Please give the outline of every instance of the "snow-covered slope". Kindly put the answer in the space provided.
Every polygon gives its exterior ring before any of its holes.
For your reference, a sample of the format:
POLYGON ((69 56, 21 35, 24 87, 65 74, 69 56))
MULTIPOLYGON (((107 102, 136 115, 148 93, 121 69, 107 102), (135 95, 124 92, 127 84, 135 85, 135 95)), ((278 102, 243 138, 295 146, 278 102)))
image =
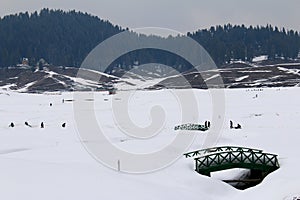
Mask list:
POLYGON ((225 66, 226 68, 204 71, 200 72, 196 71, 190 71, 180 74, 171 69, 167 68, 159 73, 159 67, 155 66, 157 70, 152 71, 145 67, 141 66, 141 69, 137 67, 127 72, 123 70, 115 71, 115 75, 112 75, 88 69, 80 69, 82 74, 78 77, 78 68, 48 66, 43 68, 43 70, 34 70, 26 68, 13 67, 6 69, 0 69, 0 88, 4 88, 21 92, 29 92, 62 91, 103 91, 113 87, 120 90, 150 89, 173 88, 198 88, 202 89, 211 88, 218 88, 222 87, 231 88, 269 87, 286 87, 299 86, 299 79, 300 63, 286 63, 258 66, 250 63, 240 62, 236 62, 225 66), (221 85, 219 80, 224 81, 221 85))
MULTIPOLYGON (((197 174, 194 170, 194 160, 182 157, 172 165, 156 172, 137 175, 120 173, 107 168, 92 158, 82 145, 77 133, 76 125, 73 115, 73 93, 28 94, 5 91, 0 91, 0 198, 7 200, 61 200, 66 199, 79 200, 120 199, 129 200, 152 199, 163 200, 167 199, 212 200, 251 200, 255 199, 290 200, 300 194, 299 186, 300 182, 299 159, 300 153, 298 149, 300 124, 299 122, 300 92, 299 88, 274 88, 272 89, 235 89, 225 90, 225 96, 226 108, 224 125, 219 139, 215 145, 235 145, 262 149, 267 152, 278 154, 281 168, 266 177, 262 183, 255 187, 242 191, 237 190, 217 178, 211 178, 197 174), (239 123, 244 127, 240 130, 229 129, 229 119, 239 123), (7 126, 12 122, 16 123, 14 129, 7 126), (41 121, 45 123, 45 129, 40 128, 41 121), (25 126, 25 121, 31 124, 32 128, 25 126), (61 124, 66 122, 66 127, 62 129, 61 124)), ((172 90, 159 90, 157 91, 136 91, 132 94, 128 107, 131 119, 138 125, 145 126, 151 122, 150 111, 153 105, 160 105, 166 113, 166 121, 159 135, 147 140, 138 140, 122 134, 116 125, 112 112, 112 102, 117 101, 123 101, 116 96, 101 92, 94 93, 95 113, 100 124, 106 135, 113 144, 123 149, 131 151, 144 153, 159 149, 173 140, 177 133, 173 129, 180 121, 181 109, 172 90)), ((212 116, 210 94, 208 90, 193 90, 198 100, 200 113, 199 124, 208 119, 212 116)), ((211 132, 200 132, 189 150, 200 149, 204 140, 211 132)), ((186 92, 185 89, 176 92, 186 92)))
POLYGON ((183 73, 182 75, 175 76, 167 78, 162 81, 155 86, 153 86, 159 88, 163 86, 169 88, 208 88, 217 88, 221 87, 230 88, 251 88, 264 87, 289 87, 298 86, 300 81, 299 76, 300 67, 300 63, 290 63, 273 65, 265 66, 251 66, 244 63, 234 63, 227 66, 228 68, 205 71, 200 73, 196 72, 183 73), (217 80, 214 84, 214 80, 220 79, 218 78, 221 76, 224 84, 221 84, 217 80), (183 76, 185 81, 183 81, 183 76))
POLYGON ((1 69, 0 82, 0 87, 21 92, 34 92, 57 91, 83 91, 104 90, 107 86, 107 84, 111 84, 115 82, 119 82, 121 80, 119 78, 114 76, 103 73, 97 71, 85 69, 81 69, 82 78, 77 76, 78 68, 66 67, 60 67, 48 66, 40 70, 34 70, 26 68, 12 67, 8 69, 1 69), (95 76, 100 77, 98 81, 92 80, 95 76))

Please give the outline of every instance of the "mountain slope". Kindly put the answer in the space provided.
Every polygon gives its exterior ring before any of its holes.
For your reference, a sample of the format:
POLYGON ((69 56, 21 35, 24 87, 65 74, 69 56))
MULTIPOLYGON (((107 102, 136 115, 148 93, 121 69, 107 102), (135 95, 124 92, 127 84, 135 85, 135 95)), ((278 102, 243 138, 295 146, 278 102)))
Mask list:
POLYGON ((56 91, 73 91, 96 90, 104 90, 108 88, 109 84, 120 81, 118 77, 95 71, 81 69, 84 73, 85 77, 77 77, 78 68, 64 67, 59 67, 49 66, 44 68, 41 70, 33 70, 29 68, 12 67, 7 69, 0 69, 0 87, 18 91, 23 92, 33 92, 56 91), (90 77, 100 76, 98 75, 102 75, 99 81, 95 81, 90 77))
POLYGON ((207 89, 208 88, 250 88, 273 87, 291 87, 300 86, 300 63, 286 63, 258 66, 242 62, 229 64, 226 69, 219 69, 200 72, 196 71, 189 71, 181 74, 173 75, 172 74, 167 77, 154 75, 152 71, 140 70, 127 72, 122 70, 116 76, 92 70, 82 69, 79 77, 77 74, 79 69, 70 67, 57 67, 48 65, 39 70, 31 68, 13 67, 0 69, 0 88, 5 88, 9 90, 15 90, 21 92, 35 92, 58 91, 96 91, 109 90, 113 88, 121 90, 152 89, 172 88, 176 89, 191 88, 207 89))
POLYGON ((289 87, 300 86, 300 63, 286 63, 271 65, 259 66, 253 67, 253 65, 242 62, 238 62, 227 66, 227 68, 207 71, 201 72, 191 72, 185 73, 171 77, 165 79, 152 87, 155 88, 200 88, 204 89, 211 88, 218 88, 222 87, 229 88, 240 88, 263 87, 289 87), (218 81, 221 76, 223 83, 218 81))

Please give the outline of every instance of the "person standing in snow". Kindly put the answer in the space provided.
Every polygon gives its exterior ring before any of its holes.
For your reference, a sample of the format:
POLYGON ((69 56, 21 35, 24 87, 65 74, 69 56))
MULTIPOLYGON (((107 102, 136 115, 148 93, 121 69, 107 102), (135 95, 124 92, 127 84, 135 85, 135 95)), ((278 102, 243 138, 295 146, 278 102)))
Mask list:
POLYGON ((233 127, 233 123, 230 119, 230 129, 234 128, 233 127))

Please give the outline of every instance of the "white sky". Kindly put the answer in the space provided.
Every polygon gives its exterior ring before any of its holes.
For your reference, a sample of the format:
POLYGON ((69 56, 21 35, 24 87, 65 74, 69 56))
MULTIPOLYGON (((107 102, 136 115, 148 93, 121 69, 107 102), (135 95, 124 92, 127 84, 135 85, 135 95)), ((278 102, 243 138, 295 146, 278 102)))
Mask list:
POLYGON ((185 33, 188 31, 194 31, 198 29, 207 28, 214 25, 221 25, 229 23, 233 24, 260 25, 272 24, 274 26, 283 27, 300 31, 300 0, 245 0, 146 0, 69 0, 1 0, 0 12, 0 16, 17 13, 23 11, 30 11, 30 12, 44 8, 57 8, 65 10, 78 10, 96 15, 103 19, 107 19, 114 24, 120 25, 124 28, 157 27, 168 28, 185 33))

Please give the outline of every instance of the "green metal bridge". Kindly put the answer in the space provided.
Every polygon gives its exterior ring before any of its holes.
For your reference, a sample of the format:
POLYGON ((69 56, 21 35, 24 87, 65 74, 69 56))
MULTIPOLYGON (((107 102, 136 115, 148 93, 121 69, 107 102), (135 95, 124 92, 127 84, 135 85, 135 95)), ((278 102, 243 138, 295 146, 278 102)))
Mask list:
POLYGON ((277 155, 273 154, 265 153, 261 150, 241 147, 236 147, 226 146, 224 147, 217 147, 195 151, 184 154, 186 158, 190 157, 202 155, 201 157, 194 158, 195 162, 195 171, 203 175, 210 176, 211 171, 212 172, 235 168, 243 168, 250 169, 251 174, 257 178, 262 179, 268 174, 276 170, 280 167, 278 162, 277 155))
POLYGON ((186 158, 198 156, 212 154, 218 152, 238 151, 247 152, 256 152, 260 153, 264 151, 263 150, 247 148, 243 147, 229 146, 224 146, 222 147, 215 147, 204 149, 199 150, 186 153, 184 155, 186 158))

